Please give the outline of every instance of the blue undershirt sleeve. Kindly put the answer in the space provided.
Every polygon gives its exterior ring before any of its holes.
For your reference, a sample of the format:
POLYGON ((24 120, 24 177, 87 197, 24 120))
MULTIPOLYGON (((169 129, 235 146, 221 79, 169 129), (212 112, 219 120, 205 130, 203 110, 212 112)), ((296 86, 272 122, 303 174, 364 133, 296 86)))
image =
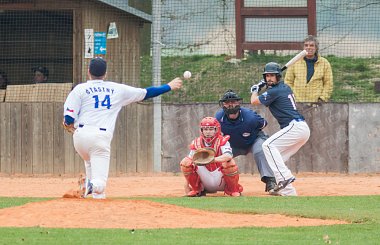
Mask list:
POLYGON ((72 116, 65 115, 64 118, 65 124, 68 125, 75 123, 74 122, 74 118, 70 117, 72 116))
POLYGON ((167 84, 156 87, 151 87, 145 88, 147 91, 146 96, 145 94, 144 100, 161 95, 162 94, 170 91, 171 89, 169 85, 167 84))

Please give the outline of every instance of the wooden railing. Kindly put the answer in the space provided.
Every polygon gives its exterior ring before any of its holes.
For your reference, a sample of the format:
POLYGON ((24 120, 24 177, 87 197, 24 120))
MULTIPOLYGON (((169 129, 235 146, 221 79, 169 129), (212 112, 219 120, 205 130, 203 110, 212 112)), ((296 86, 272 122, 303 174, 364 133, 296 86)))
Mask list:
MULTIPOLYGON (((254 18, 307 18, 307 24, 308 34, 312 35, 316 35, 316 0, 307 0, 307 6, 303 7, 244 7, 244 0, 235 0, 235 11, 236 33, 236 58, 242 58, 244 54, 244 50, 300 50, 302 47, 302 39, 298 42, 284 41, 280 42, 266 41, 257 42, 246 41, 246 30, 245 24, 247 19, 254 18)), ((269 37, 271 34, 271 26, 264 26, 260 28, 265 29, 269 37)), ((284 28, 290 29, 289 28, 284 26, 284 28)))

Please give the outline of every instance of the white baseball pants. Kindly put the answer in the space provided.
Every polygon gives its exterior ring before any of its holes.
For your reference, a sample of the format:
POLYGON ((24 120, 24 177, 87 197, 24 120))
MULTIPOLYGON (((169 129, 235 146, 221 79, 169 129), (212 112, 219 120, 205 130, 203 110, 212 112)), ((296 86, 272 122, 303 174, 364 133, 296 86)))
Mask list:
POLYGON ((224 191, 225 187, 225 183, 223 178, 223 173, 218 169, 217 169, 212 172, 209 171, 206 167, 202 166, 198 166, 197 172, 199 176, 203 186, 206 191, 210 193, 214 193, 218 191, 224 191))
POLYGON ((77 128, 73 136, 74 144, 75 149, 84 161, 86 171, 86 175, 90 180, 93 185, 93 191, 92 195, 94 199, 105 199, 105 192, 106 184, 108 179, 110 159, 110 154, 112 137, 112 133, 105 131, 99 129, 99 128, 86 125, 80 128, 77 128))
MULTIPOLYGON (((293 155, 306 143, 310 136, 310 131, 309 127, 305 121, 300 121, 292 120, 288 126, 282 129, 274 134, 266 140, 263 144, 263 150, 268 163, 273 171, 277 182, 289 179, 294 177, 289 169, 284 163, 293 155)), ((287 191, 287 187, 283 191, 284 196, 287 191)), ((296 188, 289 186, 290 187, 294 188, 294 193, 296 188)), ((289 192, 293 191, 288 190, 289 192)))

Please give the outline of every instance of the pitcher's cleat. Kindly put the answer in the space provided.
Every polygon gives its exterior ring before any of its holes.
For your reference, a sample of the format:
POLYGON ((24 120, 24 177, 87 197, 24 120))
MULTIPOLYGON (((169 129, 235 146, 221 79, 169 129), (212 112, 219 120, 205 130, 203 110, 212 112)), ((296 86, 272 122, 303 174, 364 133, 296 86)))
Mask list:
POLYGON ((93 188, 92 184, 88 178, 86 178, 85 181, 83 194, 83 198, 86 198, 87 195, 92 194, 92 188, 93 190, 92 186, 93 188))

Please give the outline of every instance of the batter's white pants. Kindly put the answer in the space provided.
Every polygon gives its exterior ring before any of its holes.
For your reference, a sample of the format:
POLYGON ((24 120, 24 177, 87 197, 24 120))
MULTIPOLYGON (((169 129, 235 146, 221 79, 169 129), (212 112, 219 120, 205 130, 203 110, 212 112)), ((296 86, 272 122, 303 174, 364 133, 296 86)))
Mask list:
MULTIPOLYGON (((294 176, 285 164, 286 161, 293 155, 306 143, 310 136, 310 129, 305 121, 298 121, 292 120, 288 126, 282 129, 274 134, 266 140, 263 144, 263 150, 269 165, 273 171, 277 182, 292 178, 294 176)), ((280 194, 286 195, 286 193, 292 193, 294 188, 294 194, 296 189, 291 185, 289 187, 282 190, 280 194)))
POLYGON ((198 166, 197 172, 199 176, 203 186, 206 191, 210 193, 214 193, 218 191, 224 191, 225 187, 225 183, 223 178, 223 173, 218 169, 215 170, 211 172, 205 167, 203 166, 198 166))
POLYGON ((92 195, 94 199, 102 199, 106 198, 105 193, 106 184, 108 179, 110 159, 110 147, 112 139, 112 133, 105 131, 100 130, 99 128, 85 125, 81 128, 77 128, 73 136, 74 146, 76 150, 81 157, 84 161, 86 172, 86 177, 90 179, 90 181, 93 185, 93 191, 92 195))

